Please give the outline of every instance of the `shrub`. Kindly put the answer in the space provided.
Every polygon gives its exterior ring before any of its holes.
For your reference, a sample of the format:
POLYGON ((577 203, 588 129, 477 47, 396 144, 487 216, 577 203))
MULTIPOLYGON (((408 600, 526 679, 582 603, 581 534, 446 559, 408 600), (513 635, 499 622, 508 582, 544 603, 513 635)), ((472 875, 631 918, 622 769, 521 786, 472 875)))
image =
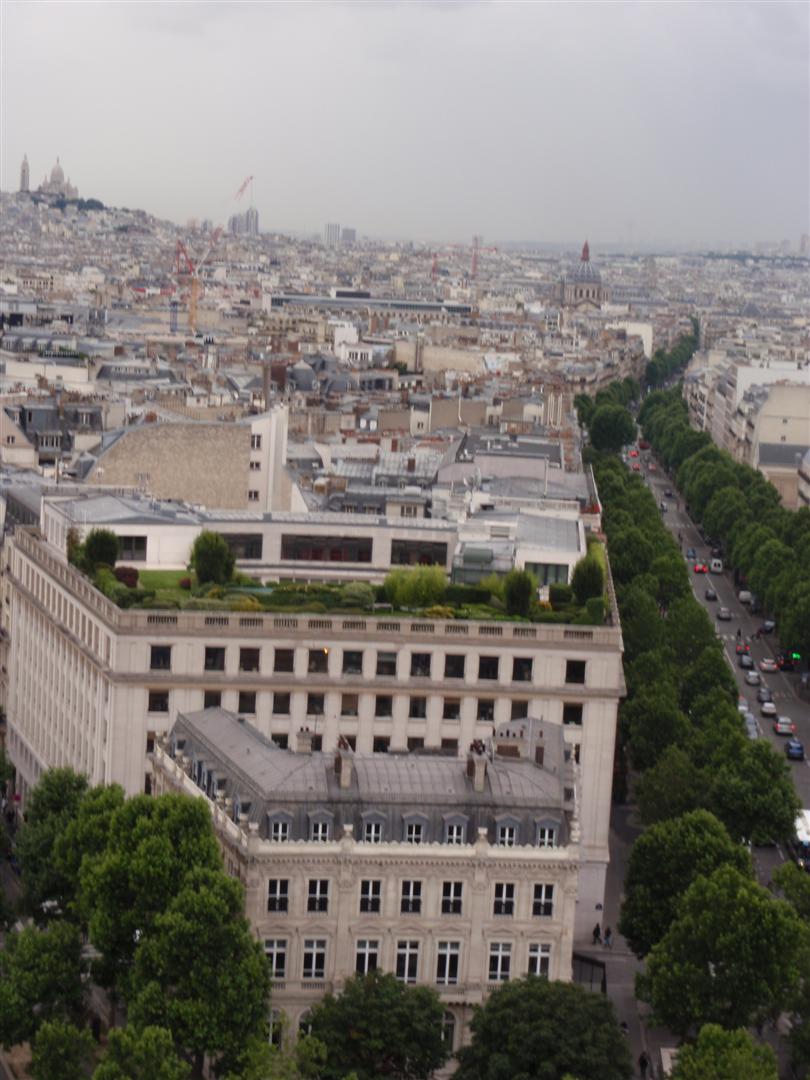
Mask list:
POLYGON ((434 605, 425 609, 422 613, 426 618, 441 620, 448 620, 454 618, 454 608, 444 605, 434 605))
POLYGON ((572 586, 568 584, 558 583, 549 586, 549 600, 554 611, 559 611, 570 605, 573 599, 573 591, 572 586))
MULTIPOLYGON (((486 579, 478 585, 452 584, 447 587, 444 599, 449 603, 455 604, 474 603, 488 603, 494 591, 485 585, 486 579)), ((491 575, 493 580, 502 585, 501 579, 491 575)))
POLYGON ((191 590, 192 584, 192 579, 189 577, 184 577, 178 580, 178 588, 186 590, 191 590))
POLYGON ((589 554, 579 560, 574 569, 571 583, 574 595, 579 604, 585 604, 590 598, 602 596, 604 591, 604 573, 601 565, 596 556, 589 554))
POLYGON ((585 606, 589 622, 593 625, 600 625, 604 623, 606 611, 606 604, 603 596, 589 598, 586 602, 585 606))
POLYGON ((490 594, 479 602, 487 602, 490 596, 496 597, 502 601, 505 599, 504 584, 504 578, 494 573, 491 573, 482 579, 479 585, 480 589, 490 594))
POLYGON ((118 558, 120 548, 118 538, 115 533, 105 529, 92 529, 86 538, 84 545, 84 554, 85 562, 91 573, 101 564, 113 566, 118 558))
POLYGON ((444 598, 447 587, 447 580, 443 569, 439 566, 423 566, 410 569, 393 570, 385 578, 385 590, 386 596, 395 608, 421 608, 440 603, 444 598))
POLYGON ((192 547, 190 562, 200 583, 211 582, 222 585, 230 581, 233 574, 235 559, 224 538, 219 534, 205 529, 198 535, 192 547))
POLYGON ((68 531, 66 541, 66 549, 68 561, 73 565, 82 568, 84 564, 84 546, 81 542, 79 533, 75 527, 71 527, 68 531))
POLYGON ((525 570, 513 569, 504 578, 503 593, 507 613, 514 615, 527 616, 535 599, 537 590, 537 580, 531 573, 525 570))
POLYGON ((134 589, 138 587, 139 574, 137 568, 129 566, 113 567, 113 572, 116 579, 130 589, 134 589))
POLYGON ((363 582, 351 582, 342 586, 340 590, 340 597, 341 603, 347 606, 359 608, 365 610, 371 608, 374 602, 375 596, 374 590, 371 585, 363 582))
POLYGON ((232 593, 229 598, 231 610, 239 612, 261 612, 263 609, 261 604, 256 597, 248 595, 234 596, 232 593))

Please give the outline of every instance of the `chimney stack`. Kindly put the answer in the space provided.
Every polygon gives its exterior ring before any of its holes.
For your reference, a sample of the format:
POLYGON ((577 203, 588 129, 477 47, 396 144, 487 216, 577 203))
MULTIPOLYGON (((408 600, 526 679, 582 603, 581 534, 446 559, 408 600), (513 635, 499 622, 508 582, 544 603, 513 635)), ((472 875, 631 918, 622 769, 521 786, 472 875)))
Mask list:
POLYGON ((345 790, 351 787, 353 776, 353 753, 347 741, 342 737, 340 737, 335 758, 335 772, 339 777, 341 790, 345 790))
POLYGON ((298 730, 296 741, 296 752, 303 754, 312 754, 312 733, 308 727, 303 727, 298 730))
POLYGON ((485 790, 487 766, 487 759, 482 740, 476 740, 471 744, 467 762, 467 776, 473 780, 473 791, 481 795, 485 790))

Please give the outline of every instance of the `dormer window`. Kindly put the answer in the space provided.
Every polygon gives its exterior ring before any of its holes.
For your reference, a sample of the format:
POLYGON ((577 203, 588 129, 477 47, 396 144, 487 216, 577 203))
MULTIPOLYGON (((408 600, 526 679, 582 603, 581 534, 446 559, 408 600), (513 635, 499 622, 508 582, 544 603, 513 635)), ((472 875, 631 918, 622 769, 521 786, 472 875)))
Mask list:
POLYGON ((468 819, 463 815, 453 814, 444 816, 444 842, 448 844, 465 844, 467 840, 468 819))
POLYGON ((384 829, 385 819, 383 815, 376 811, 362 813, 362 837, 364 842, 369 843, 381 843, 384 839, 384 829))
POLYGON ((280 842, 285 842, 291 840, 291 835, 292 815, 286 812, 277 812, 268 815, 268 837, 271 841, 280 842))
POLYGON ((324 810, 320 810, 309 814, 309 837, 311 841, 318 842, 326 842, 331 839, 332 833, 333 815, 329 812, 324 810))
POLYGON ((428 823, 427 818, 423 815, 409 815, 404 818, 404 825, 403 838, 407 843, 418 844, 425 842, 427 835, 427 827, 428 823))
POLYGON ((495 830, 496 845, 510 847, 518 845, 520 841, 520 824, 517 819, 510 817, 505 817, 497 820, 495 830))
POLYGON ((543 821, 537 823, 536 832, 536 842, 538 847, 556 848, 558 839, 558 827, 556 822, 543 821))

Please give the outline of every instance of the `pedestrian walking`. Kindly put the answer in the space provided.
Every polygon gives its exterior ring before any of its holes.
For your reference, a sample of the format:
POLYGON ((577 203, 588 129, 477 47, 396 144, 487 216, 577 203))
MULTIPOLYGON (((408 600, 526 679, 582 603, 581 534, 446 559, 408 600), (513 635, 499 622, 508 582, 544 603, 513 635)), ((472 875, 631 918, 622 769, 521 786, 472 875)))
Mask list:
POLYGON ((604 933, 603 942, 604 947, 608 949, 612 949, 613 940, 612 929, 609 927, 607 927, 604 933))
POLYGON ((650 1058, 646 1051, 642 1051, 638 1059, 639 1072, 642 1080, 646 1080, 651 1063, 650 1058))
POLYGON ((627 1021, 623 1020, 620 1024, 620 1028, 621 1032, 624 1036, 629 1038, 629 1026, 627 1021))
POLYGON ((597 945, 601 944, 602 938, 601 931, 601 927, 599 922, 597 922, 593 930, 593 945, 597 945))
POLYGON ((736 637, 738 641, 740 641, 742 637, 742 633, 741 628, 738 627, 736 633, 736 637))

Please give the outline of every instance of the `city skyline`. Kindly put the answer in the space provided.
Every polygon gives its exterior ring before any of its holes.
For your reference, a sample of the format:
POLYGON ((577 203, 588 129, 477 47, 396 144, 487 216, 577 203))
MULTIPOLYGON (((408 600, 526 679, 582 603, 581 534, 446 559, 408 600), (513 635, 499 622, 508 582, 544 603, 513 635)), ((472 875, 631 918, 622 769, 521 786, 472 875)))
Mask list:
POLYGON ((496 241, 567 241, 584 235, 597 245, 722 245, 788 239, 794 249, 808 227, 808 11, 801 4, 538 6, 477 4, 361 5, 160 5, 3 4, 2 189, 16 191, 23 154, 28 153, 33 189, 59 156, 83 195, 138 208, 181 223, 193 217, 223 222, 244 205, 233 198, 244 176, 254 174, 254 201, 264 229, 320 233, 326 221, 354 221, 362 235, 467 241, 474 232, 496 241), (70 79, 54 74, 70 56, 70 79), (12 48, 14 42, 37 42, 37 50, 12 48))

